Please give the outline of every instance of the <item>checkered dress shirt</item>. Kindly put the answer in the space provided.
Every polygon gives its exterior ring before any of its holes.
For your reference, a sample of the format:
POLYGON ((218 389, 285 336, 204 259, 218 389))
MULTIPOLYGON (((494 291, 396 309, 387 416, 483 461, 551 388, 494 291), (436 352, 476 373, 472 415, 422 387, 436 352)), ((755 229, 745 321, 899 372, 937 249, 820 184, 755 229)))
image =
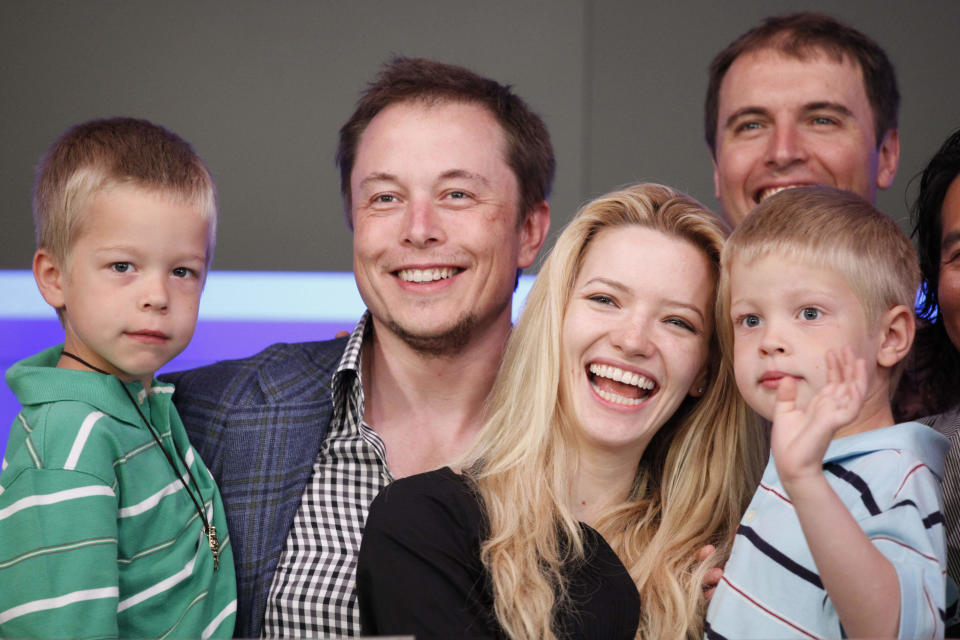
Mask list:
POLYGON ((356 559, 369 506, 374 498, 392 479, 386 465, 385 446, 377 434, 363 422, 364 398, 360 374, 361 350, 370 315, 366 313, 353 331, 332 381, 334 412, 327 436, 316 459, 270 589, 263 630, 264 637, 347 636, 360 634, 355 581, 356 559))

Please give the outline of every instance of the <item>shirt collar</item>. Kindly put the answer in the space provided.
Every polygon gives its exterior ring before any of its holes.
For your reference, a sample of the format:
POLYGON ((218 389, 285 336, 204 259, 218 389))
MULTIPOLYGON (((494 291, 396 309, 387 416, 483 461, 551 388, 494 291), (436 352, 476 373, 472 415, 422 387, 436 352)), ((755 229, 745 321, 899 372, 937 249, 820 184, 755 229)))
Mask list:
MULTIPOLYGON (((141 426, 143 421, 133 404, 124 392, 124 386, 146 416, 150 416, 150 406, 143 386, 139 381, 123 382, 114 376, 91 371, 56 368, 62 352, 62 345, 57 345, 18 362, 7 373, 7 381, 22 405, 40 404, 61 401, 81 401, 122 421, 141 426)), ((161 394, 169 400, 174 386, 154 381, 149 396, 161 394)))

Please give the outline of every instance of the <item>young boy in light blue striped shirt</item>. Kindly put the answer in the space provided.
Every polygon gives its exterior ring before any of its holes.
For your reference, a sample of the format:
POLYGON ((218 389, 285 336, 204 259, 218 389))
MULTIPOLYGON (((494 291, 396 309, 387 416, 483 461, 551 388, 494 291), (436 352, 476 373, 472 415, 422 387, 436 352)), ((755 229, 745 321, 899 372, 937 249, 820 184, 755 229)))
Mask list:
POLYGON ((895 223, 857 195, 827 187, 806 187, 786 190, 763 201, 735 230, 724 249, 717 316, 726 353, 732 353, 737 385, 749 406, 771 422, 771 460, 738 529, 732 552, 707 614, 707 638, 944 637, 946 547, 939 480, 948 443, 942 435, 918 423, 893 424, 890 399, 914 336, 913 304, 920 278, 914 247, 895 223))
POLYGON ((13 423, 0 481, 0 637, 231 637, 234 625, 237 592, 232 555, 220 494, 206 467, 192 449, 171 401, 173 387, 153 380, 155 372, 184 349, 193 335, 201 293, 213 252, 217 214, 214 181, 190 145, 171 132, 143 120, 118 118, 87 122, 69 129, 51 146, 38 167, 33 200, 37 247, 32 268, 42 296, 58 313, 65 331, 64 343, 15 364, 5 377, 23 407, 13 423))

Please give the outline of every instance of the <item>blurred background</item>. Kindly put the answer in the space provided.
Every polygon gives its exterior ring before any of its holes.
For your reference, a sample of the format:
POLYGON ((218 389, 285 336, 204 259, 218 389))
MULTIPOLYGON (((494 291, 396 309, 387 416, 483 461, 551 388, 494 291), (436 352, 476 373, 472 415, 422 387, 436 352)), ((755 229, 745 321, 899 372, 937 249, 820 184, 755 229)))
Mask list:
MULTIPOLYGON (((907 228, 908 183, 960 120, 960 3, 935 0, 849 0, 843 3, 770 0, 715 2, 696 0, 660 3, 619 0, 531 0, 301 1, 164 2, 91 0, 85 2, 4 0, 0 5, 0 191, 3 227, 0 237, 0 369, 63 338, 54 314, 40 299, 28 271, 34 247, 29 199, 34 165, 45 149, 67 126, 90 118, 124 115, 146 118, 172 129, 194 144, 213 172, 219 188, 221 216, 216 256, 194 342, 168 369, 184 368, 223 358, 246 356, 273 342, 330 338, 339 328, 349 329, 364 309, 351 280, 351 236, 345 225, 333 155, 337 133, 359 94, 384 60, 394 55, 423 56, 465 66, 510 85, 544 117, 551 131, 559 166, 551 202, 554 236, 584 201, 618 186, 642 180, 663 182, 687 192, 714 208, 711 160, 703 139, 702 110, 708 63, 715 53, 765 16, 804 9, 824 11, 860 29, 885 48, 897 68, 902 97, 900 128, 902 156, 896 183, 878 199, 880 207, 907 228)), ((4 384, 0 394, 0 452, 18 405, 4 384)))

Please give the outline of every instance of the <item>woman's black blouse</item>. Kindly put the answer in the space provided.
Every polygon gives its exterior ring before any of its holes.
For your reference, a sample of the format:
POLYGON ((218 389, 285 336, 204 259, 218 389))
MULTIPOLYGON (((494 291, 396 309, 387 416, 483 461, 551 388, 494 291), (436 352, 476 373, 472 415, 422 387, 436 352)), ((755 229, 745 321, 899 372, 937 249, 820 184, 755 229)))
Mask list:
MULTIPOLYGON (((371 505, 359 554, 357 584, 363 634, 412 634, 419 638, 502 638, 506 635, 495 619, 489 579, 480 560, 480 546, 486 532, 485 518, 478 498, 464 478, 447 468, 398 480, 385 488, 371 505)), ((572 606, 559 613, 556 628, 561 638, 634 639, 639 620, 640 600, 636 587, 619 558, 596 531, 582 524, 587 561, 565 569, 572 606)))

